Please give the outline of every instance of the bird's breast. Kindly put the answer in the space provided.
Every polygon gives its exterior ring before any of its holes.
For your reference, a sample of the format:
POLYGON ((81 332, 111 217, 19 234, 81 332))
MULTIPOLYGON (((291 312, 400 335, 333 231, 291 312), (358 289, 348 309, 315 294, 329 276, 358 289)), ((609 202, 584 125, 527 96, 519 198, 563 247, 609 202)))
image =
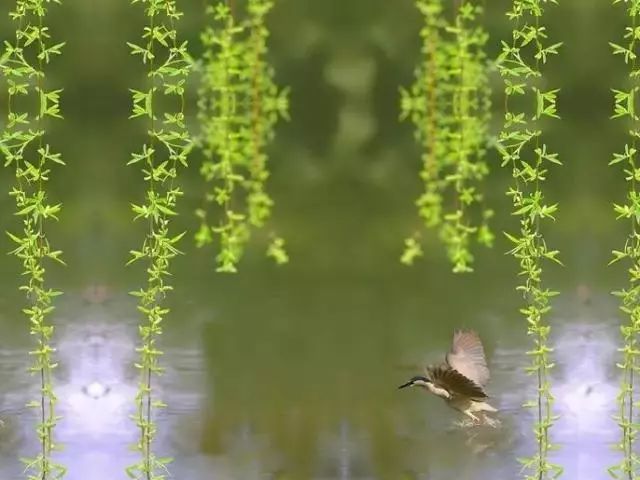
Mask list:
POLYGON ((452 396, 449 391, 443 388, 437 386, 431 383, 427 385, 427 389, 433 394, 445 399, 449 399, 453 397, 452 396))

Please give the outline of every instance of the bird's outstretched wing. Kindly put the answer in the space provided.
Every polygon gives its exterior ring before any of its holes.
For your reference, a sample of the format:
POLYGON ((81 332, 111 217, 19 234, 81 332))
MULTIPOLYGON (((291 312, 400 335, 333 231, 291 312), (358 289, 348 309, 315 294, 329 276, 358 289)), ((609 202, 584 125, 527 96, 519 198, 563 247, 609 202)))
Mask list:
POLYGON ((454 332, 452 346, 450 351, 446 356, 446 361, 449 366, 477 384, 482 387, 486 385, 489 379, 490 375, 486 360, 482 343, 477 333, 471 330, 457 330, 454 332))
POLYGON ((481 386, 447 365, 432 367, 428 367, 427 372, 429 379, 437 386, 446 390, 453 396, 463 396, 475 399, 482 399, 487 397, 481 386))

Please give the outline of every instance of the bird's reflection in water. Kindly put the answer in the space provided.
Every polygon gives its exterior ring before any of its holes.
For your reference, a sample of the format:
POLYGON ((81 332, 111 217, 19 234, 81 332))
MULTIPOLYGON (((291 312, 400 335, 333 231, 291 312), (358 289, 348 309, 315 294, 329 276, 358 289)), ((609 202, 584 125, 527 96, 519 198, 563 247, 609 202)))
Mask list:
POLYGON ((491 431, 486 428, 481 428, 470 426, 462 427, 465 435, 465 443, 466 449, 473 455, 479 456, 485 452, 489 452, 497 446, 499 434, 494 431, 491 431))

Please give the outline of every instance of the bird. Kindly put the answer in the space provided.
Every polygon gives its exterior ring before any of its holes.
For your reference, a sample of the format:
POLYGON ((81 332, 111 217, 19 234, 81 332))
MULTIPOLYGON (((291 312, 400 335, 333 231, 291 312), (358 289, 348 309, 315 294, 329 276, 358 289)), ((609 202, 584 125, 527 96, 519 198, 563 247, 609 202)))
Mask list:
POLYGON ((486 415, 499 411, 486 401, 488 397, 485 391, 485 387, 489 380, 490 376, 482 343, 478 334, 472 330, 455 330, 450 351, 446 354, 444 364, 426 367, 426 376, 419 375, 412 377, 409 381, 398 387, 399 390, 408 387, 419 387, 445 400, 447 405, 460 412, 470 419, 473 425, 485 424, 494 427, 499 426, 499 421, 486 415))

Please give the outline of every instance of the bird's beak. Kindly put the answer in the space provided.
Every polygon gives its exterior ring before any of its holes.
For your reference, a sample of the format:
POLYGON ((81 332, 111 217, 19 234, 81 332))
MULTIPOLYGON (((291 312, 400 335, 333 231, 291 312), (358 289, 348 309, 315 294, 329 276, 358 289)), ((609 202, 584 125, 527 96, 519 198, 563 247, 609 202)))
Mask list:
POLYGON ((404 384, 399 386, 398 389, 402 389, 406 387, 412 386, 413 382, 414 381, 410 381, 404 384))

